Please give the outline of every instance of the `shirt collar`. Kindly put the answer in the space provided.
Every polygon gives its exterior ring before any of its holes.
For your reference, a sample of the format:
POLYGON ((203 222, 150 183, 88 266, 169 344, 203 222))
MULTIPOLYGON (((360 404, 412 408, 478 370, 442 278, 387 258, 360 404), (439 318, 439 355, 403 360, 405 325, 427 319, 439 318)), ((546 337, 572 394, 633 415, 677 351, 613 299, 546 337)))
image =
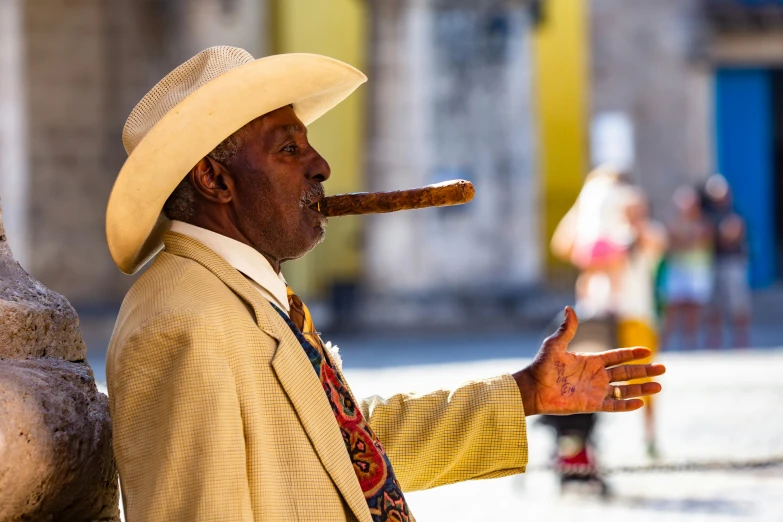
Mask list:
POLYGON ((226 260, 229 264, 249 278, 268 293, 284 310, 288 311, 287 284, 282 273, 276 273, 267 259, 261 254, 250 246, 218 233, 180 221, 173 220, 170 230, 190 237, 200 242, 226 260))

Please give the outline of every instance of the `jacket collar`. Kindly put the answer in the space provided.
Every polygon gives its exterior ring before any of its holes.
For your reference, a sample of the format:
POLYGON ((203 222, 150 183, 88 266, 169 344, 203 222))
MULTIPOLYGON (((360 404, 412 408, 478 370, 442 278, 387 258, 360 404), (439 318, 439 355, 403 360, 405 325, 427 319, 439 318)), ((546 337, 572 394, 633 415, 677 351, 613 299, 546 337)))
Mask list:
POLYGON ((174 220, 171 224, 171 231, 187 236, 199 242, 220 256, 229 264, 249 279, 254 285, 260 287, 263 298, 273 300, 277 306, 288 311, 287 285, 282 273, 276 273, 268 259, 251 246, 208 229, 180 221, 174 220))
POLYGON ((270 320, 270 315, 271 306, 242 274, 228 263, 225 259, 198 241, 183 234, 168 231, 164 236, 164 245, 167 253, 191 259, 199 263, 210 271, 253 308, 257 325, 265 332, 277 340, 281 339, 279 333, 270 320))
POLYGON ((371 515, 348 454, 333 412, 325 395, 322 385, 301 345, 283 319, 249 282, 245 277, 220 256, 199 242, 187 236, 174 232, 167 232, 164 237, 164 243, 167 253, 192 259, 209 270, 241 298, 252 307, 258 327, 280 342, 271 363, 281 384, 296 410, 300 420, 324 466, 357 518, 362 521, 371 521, 371 515))

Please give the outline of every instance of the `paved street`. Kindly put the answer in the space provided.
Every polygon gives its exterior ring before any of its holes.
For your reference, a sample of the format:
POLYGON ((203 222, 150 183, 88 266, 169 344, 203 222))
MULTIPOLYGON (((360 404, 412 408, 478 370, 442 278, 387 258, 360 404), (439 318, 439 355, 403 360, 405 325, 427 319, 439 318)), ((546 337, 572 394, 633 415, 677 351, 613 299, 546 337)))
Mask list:
MULTIPOLYGON (((631 520, 638 521, 720 521, 724 520, 783 521, 783 467, 752 472, 653 473, 614 475, 609 479, 615 495, 607 502, 573 493, 561 498, 553 473, 533 470, 523 476, 466 483, 408 494, 409 502, 420 521, 488 521, 492 520, 581 521, 631 520)), ((750 351, 735 353, 704 352, 666 355, 660 359, 668 366, 668 373, 661 380, 665 388, 658 401, 660 443, 663 462, 758 459, 774 455, 783 456, 783 385, 780 381, 780 371, 783 367, 783 350, 750 351)), ((488 376, 522 367, 526 359, 502 359, 373 369, 352 366, 349 355, 346 361, 346 375, 357 395, 390 394, 397 390, 423 390, 452 385, 477 376, 488 376)), ((597 430, 604 465, 609 466, 647 464, 642 443, 642 419, 639 411, 627 414, 604 415, 597 430)), ((531 469, 546 466, 552 448, 551 433, 534 422, 529 431, 531 469)))
MULTIPOLYGON (((652 473, 620 474, 609 477, 615 495, 607 501, 573 493, 561 497, 553 473, 544 470, 552 450, 551 432, 533 422, 529 428, 530 472, 521 476, 459 484, 407 495, 419 521, 489 521, 493 520, 580 521, 632 520, 637 521, 783 521, 783 467, 746 472, 652 473)), ((662 380, 665 390, 658 398, 660 445, 663 462, 759 459, 775 455, 783 456, 783 384, 779 378, 783 364, 783 348, 734 352, 698 352, 665 354, 661 359, 669 368, 662 380)), ((409 342, 377 341, 341 340, 346 375, 358 396, 377 394, 387 396, 399 391, 425 391, 442 386, 452 386, 473 378, 494 375, 522 367, 530 359, 508 356, 515 353, 533 354, 537 344, 536 335, 514 339, 498 337, 482 344, 468 338, 437 342, 435 338, 409 342)), ((603 415, 597 432, 604 466, 648 464, 643 450, 641 413, 603 415)), ((98 378, 102 378, 102 359, 92 359, 98 378)))
MULTIPOLYGON (((532 421, 529 428, 530 469, 525 475, 486 481, 476 481, 407 494, 419 522, 518 520, 586 522, 611 520, 695 522, 700 521, 783 521, 783 466, 759 471, 616 474, 608 478, 614 493, 608 501, 577 494, 560 495, 555 475, 545 469, 552 451, 552 433, 532 421)), ((783 455, 783 347, 783 327, 776 318, 783 302, 783 288, 756 294, 756 319, 752 333, 755 350, 710 352, 704 351, 664 353, 660 358, 669 371, 661 380, 665 391, 657 397, 661 463, 757 459, 783 455)), ((340 346, 346 374, 357 396, 388 395, 402 391, 426 391, 442 386, 453 386, 470 379, 514 371, 527 363, 539 347, 544 331, 431 334, 399 332, 356 337, 334 335, 325 337, 340 346)), ((596 431, 603 463, 607 467, 648 464, 642 442, 642 413, 604 415, 596 431)), ((109 314, 99 321, 83 315, 83 329, 89 350, 91 364, 99 381, 105 381, 103 352, 108 343, 115 315, 109 314)))

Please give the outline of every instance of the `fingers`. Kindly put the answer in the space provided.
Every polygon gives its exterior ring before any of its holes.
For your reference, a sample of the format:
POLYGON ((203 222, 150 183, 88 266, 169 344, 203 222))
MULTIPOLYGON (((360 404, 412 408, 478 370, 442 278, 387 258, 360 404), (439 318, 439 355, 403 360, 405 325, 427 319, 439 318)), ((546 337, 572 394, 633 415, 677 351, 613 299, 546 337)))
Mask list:
POLYGON ((623 399, 637 398, 656 394, 660 392, 663 386, 656 382, 648 382, 648 383, 614 386, 608 386, 607 391, 607 398, 620 401, 623 399))
POLYGON ((628 381, 642 378, 659 376, 665 373, 666 367, 660 364, 635 364, 633 365, 623 365, 614 367, 606 370, 610 382, 615 382, 628 381))
POLYGON ((604 399, 600 411, 607 412, 623 412, 632 411, 640 408, 644 405, 644 401, 638 398, 659 393, 662 388, 660 384, 655 382, 616 386, 608 386, 607 391, 607 398, 604 399))
POLYGON ((545 340, 545 345, 562 351, 566 351, 568 345, 574 337, 578 327, 578 318, 572 308, 567 306, 564 311, 564 319, 556 332, 545 340))
POLYGON ((642 347, 637 347, 633 348, 626 348, 607 351, 598 354, 601 358, 605 367, 608 367, 629 362, 636 360, 644 359, 651 356, 651 352, 648 348, 642 347))
POLYGON ((614 399, 608 398, 603 401, 600 411, 607 412, 626 412, 636 410, 642 407, 645 403, 640 399, 618 400, 614 399))

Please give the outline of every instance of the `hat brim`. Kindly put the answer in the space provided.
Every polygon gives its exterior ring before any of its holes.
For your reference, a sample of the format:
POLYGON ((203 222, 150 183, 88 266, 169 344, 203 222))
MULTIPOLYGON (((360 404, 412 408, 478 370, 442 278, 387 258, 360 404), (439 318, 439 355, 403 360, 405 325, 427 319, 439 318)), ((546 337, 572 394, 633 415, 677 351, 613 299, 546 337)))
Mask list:
POLYGON ((342 101, 367 79, 363 73, 348 64, 320 55, 297 53, 265 57, 227 72, 210 81, 179 103, 156 123, 128 157, 119 173, 109 198, 106 216, 106 236, 111 256, 119 268, 127 274, 135 273, 162 248, 162 237, 169 225, 161 212, 166 200, 195 164, 228 136, 252 120, 286 105, 292 105, 297 116, 307 126, 342 101))

